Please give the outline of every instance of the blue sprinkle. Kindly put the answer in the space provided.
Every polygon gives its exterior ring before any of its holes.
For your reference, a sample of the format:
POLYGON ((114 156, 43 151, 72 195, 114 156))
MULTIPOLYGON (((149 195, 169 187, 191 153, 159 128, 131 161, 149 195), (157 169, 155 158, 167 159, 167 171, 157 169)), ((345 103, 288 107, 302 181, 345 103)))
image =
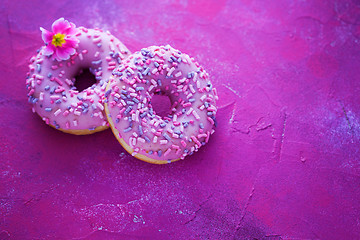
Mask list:
POLYGON ((120 119, 118 118, 116 118, 115 122, 118 123, 119 123, 120 119))
POLYGON ((95 130, 96 128, 97 127, 92 127, 88 129, 92 131, 95 130))
POLYGON ((136 103, 139 103, 139 100, 135 98, 133 98, 132 101, 136 103))
POLYGON ((177 130, 173 132, 176 133, 178 135, 182 134, 181 133, 181 131, 177 130))
POLYGON ((35 104, 38 100, 38 98, 33 98, 32 103, 35 104))
POLYGON ((132 110, 132 108, 130 105, 124 112, 125 116, 126 115, 132 110))
POLYGON ((166 126, 166 123, 162 122, 161 124, 160 122, 160 127, 163 128, 166 126))
POLYGON ((201 129, 204 129, 204 127, 203 123, 200 123, 199 126, 201 129))
POLYGON ((120 97, 125 100, 128 99, 126 98, 128 97, 123 94, 121 94, 120 97))
POLYGON ((89 104, 84 102, 83 105, 86 109, 87 108, 89 107, 89 104))
POLYGON ((96 45, 100 48, 102 45, 103 44, 99 43, 96 45))
POLYGON ((150 52, 149 55, 150 58, 152 58, 156 55, 152 52, 150 52))
POLYGON ((104 96, 107 98, 111 92, 111 89, 110 89, 106 91, 104 96))
POLYGON ((122 131, 126 133, 132 130, 132 128, 130 127, 127 128, 122 131))
POLYGON ((181 134, 180 133, 179 138, 183 138, 183 134, 181 134))
POLYGON ((114 70, 112 74, 117 76, 121 76, 124 74, 121 72, 115 71, 114 70))
POLYGON ((140 136, 143 135, 143 130, 141 125, 138 126, 140 136))
POLYGON ((136 87, 135 91, 136 89, 136 91, 140 91, 144 90, 144 87, 136 87))
POLYGON ((132 101, 127 101, 126 103, 129 105, 133 105, 136 104, 132 101))
POLYGON ((170 56, 171 59, 173 59, 171 60, 175 62, 176 61, 178 60, 173 56, 170 56))
POLYGON ((122 93, 126 95, 128 92, 125 90, 121 90, 121 94, 122 93))
POLYGON ((155 67, 158 68, 160 65, 156 62, 154 62, 155 67))
POLYGON ((160 79, 157 80, 159 86, 162 86, 162 83, 160 79))
POLYGON ((189 150, 188 149, 184 149, 184 151, 186 154, 189 150))
POLYGON ((189 123, 190 122, 182 122, 182 123, 185 128, 188 127, 189 123))
POLYGON ((95 109, 98 107, 94 104, 92 104, 92 108, 95 109))
POLYGON ((83 111, 83 113, 87 113, 89 109, 87 108, 86 107, 83 111))
POLYGON ((213 114, 213 112, 207 112, 208 117, 209 116, 212 116, 213 114))
POLYGON ((97 61, 92 61, 92 64, 97 65, 102 63, 102 60, 101 59, 97 61))
POLYGON ((195 102, 195 99, 193 98, 189 99, 188 101, 192 103, 193 102, 195 102))
POLYGON ((141 73, 141 72, 136 73, 138 74, 139 79, 143 79, 143 77, 141 73))
POLYGON ((143 72, 143 73, 141 74, 146 75, 150 72, 150 68, 148 66, 143 72))
POLYGON ((60 104, 61 103, 61 99, 59 99, 55 101, 56 104, 60 104))
POLYGON ((152 149, 151 151, 150 149, 149 154, 152 155, 153 153, 152 149))
POLYGON ((82 99, 83 101, 83 97, 79 96, 77 96, 77 99, 81 101, 82 99))
POLYGON ((171 139, 168 135, 167 133, 163 133, 163 137, 169 141, 171 141, 171 139))
POLYGON ((144 136, 144 139, 147 141, 145 142, 150 142, 150 139, 146 136, 144 136))
POLYGON ((140 114, 140 118, 144 118, 147 114, 147 112, 142 112, 144 113, 140 114))
POLYGON ((48 107, 49 108, 45 108, 46 113, 47 112, 51 112, 52 110, 52 108, 48 107))
POLYGON ((206 108, 210 107, 209 106, 209 103, 208 102, 204 102, 205 109, 206 108))
POLYGON ((182 59, 179 57, 177 60, 178 63, 181 63, 182 59))
POLYGON ((195 72, 189 72, 187 76, 187 78, 193 78, 195 74, 193 73, 195 72))
POLYGON ((57 123, 55 126, 56 129, 59 129, 60 127, 57 123))
POLYGON ((186 109, 182 109, 182 110, 183 115, 186 111, 186 109))
POLYGON ((157 151, 159 157, 161 157, 162 153, 162 151, 160 150, 157 151))
POLYGON ((54 85, 50 90, 50 94, 53 94, 55 92, 56 88, 54 85))
POLYGON ((42 72, 41 71, 41 65, 40 64, 36 64, 36 68, 38 73, 42 72))
POLYGON ((47 76, 49 78, 51 78, 52 77, 52 73, 50 71, 47 76))
POLYGON ((120 100, 116 97, 114 97, 114 101, 117 102, 120 100))

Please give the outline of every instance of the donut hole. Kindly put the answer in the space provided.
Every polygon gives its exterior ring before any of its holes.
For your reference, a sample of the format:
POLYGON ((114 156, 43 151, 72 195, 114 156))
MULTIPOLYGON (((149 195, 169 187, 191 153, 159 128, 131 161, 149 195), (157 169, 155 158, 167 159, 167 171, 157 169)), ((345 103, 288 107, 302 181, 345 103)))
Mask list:
POLYGON ((75 81, 74 86, 76 89, 76 90, 80 92, 90 87, 97 82, 94 75, 91 73, 89 69, 85 68, 86 69, 81 69, 77 75, 75 77, 75 81))
POLYGON ((171 101, 169 97, 166 95, 157 93, 153 95, 151 99, 151 105, 156 114, 162 118, 171 114, 171 101))

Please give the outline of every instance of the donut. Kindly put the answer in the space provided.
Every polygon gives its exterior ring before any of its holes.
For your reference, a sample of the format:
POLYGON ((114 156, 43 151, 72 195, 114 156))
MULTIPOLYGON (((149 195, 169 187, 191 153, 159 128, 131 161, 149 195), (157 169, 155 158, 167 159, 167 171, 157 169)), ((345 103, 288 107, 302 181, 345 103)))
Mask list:
POLYGON ((105 94, 105 89, 112 72, 119 64, 122 60, 130 54, 128 49, 116 38, 107 31, 99 29, 88 29, 84 27, 77 27, 72 23, 60 18, 53 23, 51 32, 40 27, 45 46, 41 47, 37 54, 30 59, 29 70, 26 81, 26 85, 29 101, 32 105, 32 110, 38 114, 47 124, 63 132, 79 135, 91 134, 109 128, 104 110, 104 104, 102 100, 105 94), (96 83, 82 91, 78 91, 74 85, 76 80, 75 78, 83 69, 89 69, 96 79, 96 83))
POLYGON ((216 102, 218 98, 216 90, 213 86, 206 71, 190 56, 168 46, 152 46, 141 50, 131 55, 118 66, 111 77, 106 89, 105 111, 111 128, 118 141, 132 156, 149 163, 164 164, 179 160, 198 151, 200 147, 209 141, 210 135, 214 133, 214 127, 216 123, 216 102), (171 104, 170 115, 162 117, 156 114, 151 102, 153 94, 161 94, 169 97, 171 104))

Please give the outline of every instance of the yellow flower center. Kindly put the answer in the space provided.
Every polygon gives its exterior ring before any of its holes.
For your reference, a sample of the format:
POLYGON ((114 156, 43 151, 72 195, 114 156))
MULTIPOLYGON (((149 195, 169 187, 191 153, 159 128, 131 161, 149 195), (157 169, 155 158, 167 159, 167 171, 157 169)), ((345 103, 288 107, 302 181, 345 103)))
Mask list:
POLYGON ((64 38, 65 38, 65 35, 63 34, 57 33, 59 34, 56 34, 54 35, 51 43, 56 47, 61 47, 63 43, 64 44, 66 42, 64 38))

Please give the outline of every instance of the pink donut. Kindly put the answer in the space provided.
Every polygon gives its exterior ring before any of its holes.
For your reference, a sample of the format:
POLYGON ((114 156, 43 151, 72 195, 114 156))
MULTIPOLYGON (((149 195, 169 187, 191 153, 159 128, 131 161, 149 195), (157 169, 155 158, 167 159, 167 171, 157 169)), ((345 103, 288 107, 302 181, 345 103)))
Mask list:
POLYGON ((61 131, 78 135, 89 134, 100 131, 108 128, 107 120, 104 111, 103 98, 108 80, 114 70, 122 60, 129 55, 129 50, 116 38, 107 31, 105 32, 99 29, 87 29, 83 27, 75 28, 75 25, 61 18, 53 23, 53 33, 41 28, 46 45, 41 48, 36 56, 32 57, 30 61, 29 68, 30 70, 26 82, 28 93, 29 101, 32 105, 32 110, 38 114, 47 124, 61 131), (89 69, 91 73, 96 77, 97 82, 90 87, 80 92, 74 87, 75 77, 82 69, 89 69))
POLYGON ((197 151, 203 145, 208 142, 210 136, 214 131, 215 117, 217 110, 216 105, 217 95, 216 90, 209 80, 209 76, 201 66, 186 54, 185 54, 169 46, 152 46, 135 53, 122 62, 115 71, 107 87, 107 100, 105 108, 110 126, 121 145, 131 154, 138 159, 151 163, 162 164, 178 160, 197 151), (164 117, 158 116, 151 105, 152 96, 157 93, 164 94, 170 98, 171 104, 171 115, 164 117))

